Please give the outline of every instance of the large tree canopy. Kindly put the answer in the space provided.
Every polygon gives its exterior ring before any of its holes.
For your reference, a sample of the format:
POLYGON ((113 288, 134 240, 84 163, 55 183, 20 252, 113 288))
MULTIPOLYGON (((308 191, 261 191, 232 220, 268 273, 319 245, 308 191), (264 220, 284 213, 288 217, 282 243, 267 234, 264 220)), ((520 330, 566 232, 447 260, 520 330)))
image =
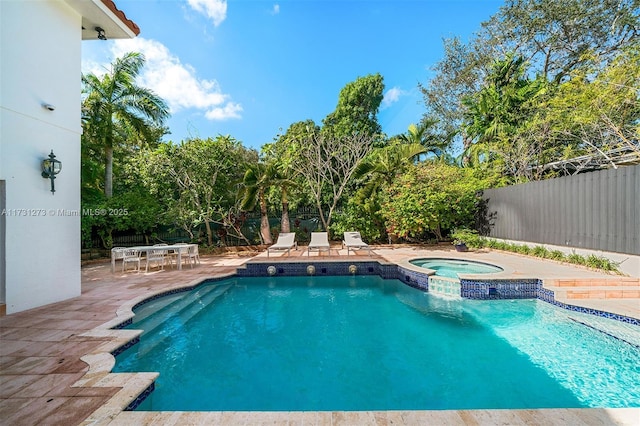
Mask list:
POLYGON ((445 57, 434 66, 435 76, 428 82, 420 85, 427 110, 426 116, 438 119, 441 126, 448 130, 459 130, 458 136, 466 150, 473 141, 467 133, 460 130, 469 106, 463 104, 463 99, 473 96, 483 88, 495 62, 503 60, 510 54, 520 57, 528 64, 527 77, 533 79, 538 76, 554 84, 565 82, 577 69, 585 69, 596 64, 608 64, 626 47, 636 44, 640 38, 640 2, 636 0, 508 0, 491 19, 482 24, 481 30, 466 44, 457 38, 444 40, 445 57))
POLYGON ((339 138, 345 136, 351 136, 355 134, 376 135, 381 134, 381 128, 377 119, 377 114, 383 98, 384 87, 383 78, 379 73, 358 78, 354 81, 347 84, 340 92, 336 109, 323 120, 323 133, 339 138))

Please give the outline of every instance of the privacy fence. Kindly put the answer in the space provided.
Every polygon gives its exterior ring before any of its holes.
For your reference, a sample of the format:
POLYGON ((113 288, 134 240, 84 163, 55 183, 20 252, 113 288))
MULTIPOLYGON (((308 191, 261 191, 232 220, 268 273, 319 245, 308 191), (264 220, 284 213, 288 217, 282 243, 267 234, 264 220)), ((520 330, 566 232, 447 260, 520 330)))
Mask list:
POLYGON ((484 191, 484 199, 488 201, 487 210, 491 220, 490 236, 498 238, 640 255, 640 165, 636 165, 581 174, 573 176, 534 182, 484 191))

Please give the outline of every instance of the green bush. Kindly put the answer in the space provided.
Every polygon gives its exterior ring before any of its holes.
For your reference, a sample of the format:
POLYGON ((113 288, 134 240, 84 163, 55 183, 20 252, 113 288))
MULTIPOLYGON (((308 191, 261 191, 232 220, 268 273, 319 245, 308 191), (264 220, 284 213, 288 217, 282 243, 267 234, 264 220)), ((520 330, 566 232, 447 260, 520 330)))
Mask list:
POLYGON ((549 251, 544 247, 539 245, 534 247, 531 253, 532 254, 537 257, 546 258, 550 257, 549 256, 549 251))
POLYGON ((463 243, 470 247, 478 248, 482 246, 482 238, 478 235, 477 231, 468 229, 460 229, 456 230, 450 234, 450 239, 451 237, 453 243, 456 244, 463 243))
POLYGON ((565 259, 565 254, 562 252, 558 250, 553 250, 549 252, 548 257, 550 259, 560 261, 564 261, 565 259))
POLYGON ((575 253, 569 254, 566 258, 568 262, 580 265, 585 265, 586 263, 586 259, 582 256, 575 253))

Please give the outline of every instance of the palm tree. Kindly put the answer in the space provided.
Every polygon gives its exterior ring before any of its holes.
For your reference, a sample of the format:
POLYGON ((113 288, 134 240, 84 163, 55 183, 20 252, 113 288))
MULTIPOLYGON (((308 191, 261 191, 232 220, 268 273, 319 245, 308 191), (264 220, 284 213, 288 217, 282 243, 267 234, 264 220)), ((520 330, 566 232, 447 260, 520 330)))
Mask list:
MULTIPOLYGON (((434 119, 425 119, 418 124, 410 124, 406 133, 400 135, 400 139, 406 144, 421 144, 425 149, 424 154, 432 153, 437 157, 443 157, 445 154, 445 150, 449 144, 450 136, 443 138, 432 130, 438 122, 434 119)), ((420 160, 420 155, 415 159, 420 160)))
POLYGON ((377 192, 378 188, 384 184, 390 184, 395 176, 400 173, 415 159, 428 150, 420 143, 394 143, 381 148, 375 148, 364 161, 359 164, 354 174, 355 179, 368 177, 368 181, 363 188, 363 192, 364 198, 368 198, 377 192))
POLYGON ((157 137, 158 130, 169 116, 169 110, 165 101, 150 90, 136 85, 135 79, 146 61, 141 53, 126 53, 122 58, 117 58, 111 65, 111 70, 101 78, 91 73, 82 76, 84 100, 83 105, 83 126, 88 138, 104 149, 105 173, 104 192, 106 197, 110 198, 113 194, 113 156, 114 148, 119 143, 125 142, 127 129, 133 129, 143 140, 150 141, 157 137))
POLYGON ((261 219, 260 233, 263 244, 272 244, 273 241, 271 235, 268 214, 268 208, 266 198, 266 192, 273 184, 272 180, 275 172, 274 168, 263 163, 250 164, 245 173, 243 181, 244 187, 244 193, 241 208, 246 211, 250 211, 254 209, 256 204, 259 204, 261 219))

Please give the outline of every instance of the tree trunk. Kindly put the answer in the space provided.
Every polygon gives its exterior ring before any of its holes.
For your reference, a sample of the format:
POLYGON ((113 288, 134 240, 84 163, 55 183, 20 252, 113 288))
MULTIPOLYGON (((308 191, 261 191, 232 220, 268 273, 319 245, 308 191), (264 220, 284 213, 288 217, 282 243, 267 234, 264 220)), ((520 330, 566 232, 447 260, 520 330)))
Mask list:
POLYGON ((264 244, 268 244, 269 245, 273 243, 270 231, 270 227, 269 223, 267 205, 264 195, 264 191, 260 191, 259 197, 261 220, 261 233, 262 239, 264 244))
POLYGON ((108 145, 105 149, 105 182, 104 193, 107 198, 111 198, 113 191, 113 147, 108 145))
POLYGON ((288 204, 287 202, 283 202, 282 205, 281 227, 281 232, 286 233, 292 232, 290 230, 290 221, 289 217, 288 204))
POLYGON ((204 219, 206 220, 204 221, 207 235, 207 239, 209 247, 212 247, 213 245, 212 230, 208 219, 204 219))
POLYGON ((324 230, 328 232, 328 225, 326 220, 325 219, 323 210, 321 205, 318 201, 317 203, 318 213, 319 213, 320 219, 322 223, 324 230))

